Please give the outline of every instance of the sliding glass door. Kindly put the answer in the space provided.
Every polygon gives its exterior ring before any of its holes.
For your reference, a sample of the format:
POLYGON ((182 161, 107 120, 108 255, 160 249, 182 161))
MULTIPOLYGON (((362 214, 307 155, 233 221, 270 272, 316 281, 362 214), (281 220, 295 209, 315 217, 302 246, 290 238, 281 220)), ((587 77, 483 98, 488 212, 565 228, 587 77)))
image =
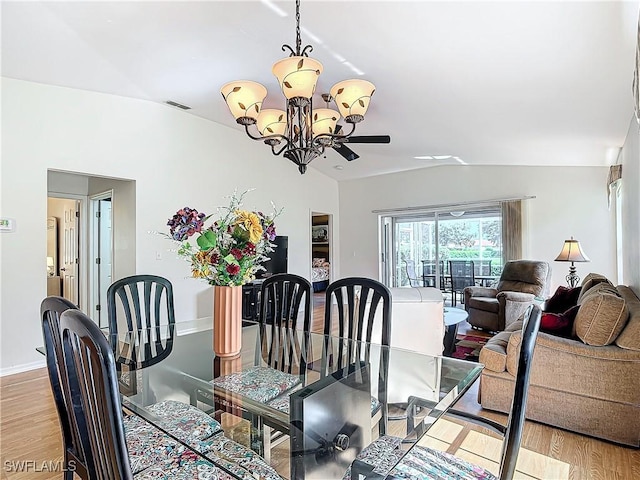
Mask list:
POLYGON ((472 266, 476 284, 484 284, 498 276, 502 268, 502 223, 500 206, 453 211, 447 210, 393 215, 381 217, 383 239, 381 243, 382 277, 385 284, 392 287, 411 286, 436 286, 444 290, 450 282, 450 262, 465 261, 472 266))

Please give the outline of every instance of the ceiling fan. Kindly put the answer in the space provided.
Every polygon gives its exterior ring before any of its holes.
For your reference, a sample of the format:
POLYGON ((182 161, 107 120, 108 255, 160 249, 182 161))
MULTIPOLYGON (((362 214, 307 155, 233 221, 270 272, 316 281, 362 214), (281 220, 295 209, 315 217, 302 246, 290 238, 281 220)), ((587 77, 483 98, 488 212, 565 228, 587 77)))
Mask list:
MULTIPOLYGON (((362 135, 358 136, 354 135, 340 139, 336 139, 330 146, 348 161, 352 161, 358 159, 360 156, 344 144, 347 143, 376 144, 389 144, 391 140, 389 135, 362 135)), ((322 96, 323 100, 328 104, 333 100, 330 94, 324 93, 322 96)), ((336 125, 335 134, 339 134, 342 129, 342 125, 336 125)))

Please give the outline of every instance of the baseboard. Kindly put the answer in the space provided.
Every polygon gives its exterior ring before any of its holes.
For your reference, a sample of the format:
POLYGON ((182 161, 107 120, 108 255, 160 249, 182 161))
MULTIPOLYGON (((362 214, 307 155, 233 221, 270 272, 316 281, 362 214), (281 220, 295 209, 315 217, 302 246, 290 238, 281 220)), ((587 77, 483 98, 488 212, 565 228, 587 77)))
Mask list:
POLYGON ((14 366, 5 368, 0 368, 0 377, 20 373, 33 370, 40 368, 46 367, 46 363, 44 358, 39 361, 14 366))

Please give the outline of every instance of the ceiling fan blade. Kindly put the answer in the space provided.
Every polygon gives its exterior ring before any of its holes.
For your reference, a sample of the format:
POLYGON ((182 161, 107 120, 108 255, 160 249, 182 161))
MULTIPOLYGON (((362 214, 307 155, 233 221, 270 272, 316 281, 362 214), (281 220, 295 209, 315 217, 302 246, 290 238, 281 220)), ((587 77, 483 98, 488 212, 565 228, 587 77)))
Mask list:
POLYGON ((336 151, 348 161, 352 161, 358 159, 360 155, 358 155, 349 148, 343 144, 339 143, 332 147, 336 150, 336 151))
POLYGON ((361 143, 365 144, 369 143, 374 144, 388 144, 391 140, 389 135, 369 135, 365 136, 353 136, 349 137, 345 140, 350 143, 361 143))

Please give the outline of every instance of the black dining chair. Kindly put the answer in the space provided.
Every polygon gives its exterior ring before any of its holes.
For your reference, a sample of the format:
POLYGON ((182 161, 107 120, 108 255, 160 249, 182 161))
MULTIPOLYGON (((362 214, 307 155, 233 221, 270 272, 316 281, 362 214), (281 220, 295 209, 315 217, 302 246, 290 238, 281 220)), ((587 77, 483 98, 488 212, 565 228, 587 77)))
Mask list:
POLYGON ((389 363, 389 350, 391 331, 391 293, 385 285, 373 279, 358 277, 348 277, 333 282, 326 289, 324 328, 325 342, 322 358, 321 373, 327 375, 332 370, 344 368, 362 360, 369 363, 372 343, 381 345, 378 371, 377 396, 371 398, 371 411, 373 422, 378 422, 380 436, 386 433, 388 418, 387 393, 387 382, 389 363), (337 336, 348 341, 338 341, 337 357, 332 355, 332 348, 329 344, 330 336, 337 336))
POLYGON ((309 346, 309 335, 311 323, 312 303, 311 297, 312 287, 310 282, 303 277, 292 274, 285 273, 272 275, 263 282, 261 288, 261 310, 259 321, 261 326, 263 345, 262 352, 264 361, 272 368, 294 374, 296 367, 301 376, 306 372, 306 353, 303 349, 309 346), (301 331, 303 335, 302 344, 298 334, 299 324, 298 319, 302 315, 301 331))
MULTIPOLYGON (((503 435, 503 443, 497 477, 483 468, 444 452, 430 448, 416 445, 405 453, 399 446, 403 439, 395 437, 386 437, 364 449, 345 476, 357 479, 359 474, 365 476, 375 469, 376 475, 370 478, 400 479, 405 478, 416 478, 416 466, 419 466, 419 478, 457 478, 491 480, 489 479, 511 480, 514 476, 524 428, 527 401, 531 368, 541 317, 541 310, 537 305, 533 305, 525 317, 523 328, 512 402, 508 418, 505 425, 483 417, 454 409, 449 410, 445 415, 475 423, 503 435)), ((432 408, 436 402, 413 398, 412 405, 432 408)), ((423 428, 418 434, 419 439, 424 432, 423 428)))
MULTIPOLYGON (((84 479, 97 480, 112 480, 155 477, 166 478, 178 475, 182 478, 217 478, 227 472, 188 449, 180 447, 176 441, 138 417, 132 415, 125 431, 125 419, 123 415, 118 387, 115 359, 111 346, 98 326, 88 317, 78 310, 66 310, 60 317, 60 336, 64 366, 60 372, 64 388, 65 408, 79 445, 78 449, 83 452, 84 479), (134 445, 132 452, 128 444, 134 445)), ((226 478, 235 478, 230 474, 226 478)))
POLYGON ((115 355, 121 387, 132 393, 135 392, 137 379, 135 370, 153 365, 168 357, 172 350, 175 331, 175 316, 172 284, 168 279, 153 275, 134 275, 117 280, 108 287, 107 294, 108 325, 112 347, 115 355), (131 337, 131 341, 119 342, 118 334, 126 334, 131 337))
MULTIPOLYGON (((289 395, 303 385, 307 369, 308 350, 310 349, 310 331, 312 307, 312 285, 306 278, 297 275, 284 273, 273 275, 264 280, 261 286, 259 324, 260 349, 256 350, 255 367, 215 379, 215 385, 226 390, 243 394, 284 412, 289 412, 289 395), (270 386, 265 396, 265 384, 270 386)), ((258 431, 262 431, 262 452, 269 459, 270 449, 282 440, 289 432, 263 418, 253 417, 254 425, 258 431), (275 430, 272 436, 271 429, 275 430)))
POLYGON ((462 295, 466 287, 471 286, 475 286, 475 279, 474 262, 469 260, 449 260, 449 272, 451 280, 452 306, 456 307, 458 294, 462 295))
POLYGON ((65 298, 56 296, 49 296, 42 301, 40 309, 47 368, 49 378, 62 432, 63 446, 63 464, 65 480, 73 480, 72 463, 76 468, 78 473, 81 477, 86 478, 86 471, 83 452, 77 433, 77 429, 71 425, 73 417, 68 415, 65 399, 63 392, 62 379, 66 377, 59 374, 64 367, 60 335, 60 315, 65 311, 71 309, 77 309, 77 306, 65 298))

